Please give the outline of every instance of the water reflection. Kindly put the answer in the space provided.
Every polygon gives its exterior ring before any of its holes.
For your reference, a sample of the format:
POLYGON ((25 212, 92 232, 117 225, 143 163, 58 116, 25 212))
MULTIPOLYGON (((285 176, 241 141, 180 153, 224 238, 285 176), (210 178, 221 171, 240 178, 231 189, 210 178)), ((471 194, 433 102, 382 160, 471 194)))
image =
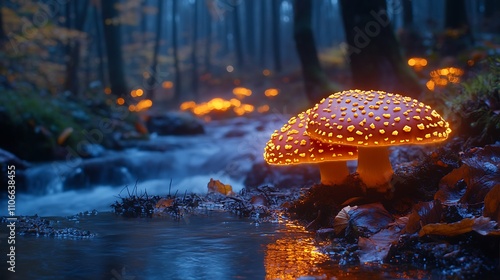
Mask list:
POLYGON ((285 235, 272 243, 267 245, 264 264, 266 272, 266 279, 296 279, 305 276, 311 276, 320 277, 326 274, 319 265, 328 261, 330 257, 318 251, 313 238, 310 233, 307 233, 303 227, 291 223, 287 223, 285 228, 280 230, 280 235, 285 235))

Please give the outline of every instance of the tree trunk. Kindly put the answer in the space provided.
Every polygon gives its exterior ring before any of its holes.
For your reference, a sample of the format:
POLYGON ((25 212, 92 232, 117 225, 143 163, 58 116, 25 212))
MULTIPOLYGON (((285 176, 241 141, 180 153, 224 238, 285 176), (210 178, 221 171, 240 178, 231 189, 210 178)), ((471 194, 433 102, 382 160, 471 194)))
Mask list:
POLYGON ((402 29, 399 33, 399 38, 400 44, 405 53, 407 57, 423 56, 425 52, 426 48, 423 44, 424 39, 422 38, 421 33, 415 26, 413 22, 414 21, 413 12, 413 4, 412 0, 402 0, 403 18, 402 29))
POLYGON ((412 0, 404 0, 402 1, 403 11, 403 26, 405 29, 412 28, 413 28, 413 5, 412 0))
POLYGON ((352 87, 364 90, 381 90, 400 93, 412 97, 418 97, 422 90, 415 73, 409 67, 404 59, 387 14, 386 0, 341 0, 340 2, 342 15, 344 24, 344 30, 348 47, 347 51, 349 55, 352 78, 352 87))
POLYGON ((267 18, 268 18, 266 14, 267 9, 266 6, 268 2, 268 0, 261 0, 260 3, 260 22, 259 20, 260 28, 260 36, 258 37, 259 43, 259 48, 260 64, 263 68, 267 66, 266 60, 267 40, 267 32, 266 32, 268 28, 267 22, 267 18))
POLYGON ((445 0, 445 30, 450 31, 445 33, 441 51, 442 55, 456 56, 461 52, 472 46, 474 42, 470 26, 467 15, 465 0, 445 0))
POLYGON ((272 4, 272 14, 271 19, 272 17, 273 40, 273 52, 274 68, 276 72, 281 72, 282 68, 281 58, 280 33, 280 10, 281 0, 273 0, 271 4, 272 4))
POLYGON ((294 0, 294 38, 297 51, 300 59, 304 81, 306 94, 309 101, 313 104, 318 102, 321 98, 339 90, 339 87, 330 81, 321 66, 318 57, 313 33, 311 28, 312 18, 312 0, 294 0))
POLYGON ((249 55, 251 58, 255 58, 255 27, 256 29, 255 22, 255 12, 256 6, 255 1, 247 1, 245 2, 246 16, 245 24, 246 28, 246 41, 247 51, 249 55))
POLYGON ((3 12, 2 12, 4 4, 4 0, 0 0, 0 49, 4 48, 3 47, 3 44, 7 42, 8 41, 8 37, 4 29, 3 18, 3 12))
POLYGON ((148 80, 148 94, 151 101, 154 97, 155 88, 157 87, 160 81, 158 79, 158 73, 157 69, 158 59, 159 45, 161 40, 162 28, 163 9, 163 5, 164 1, 160 0, 158 3, 158 13, 156 17, 156 32, 154 45, 153 52, 152 62, 150 70, 150 76, 148 80))
POLYGON ((175 77, 174 82, 174 100, 177 104, 181 102, 181 96, 182 88, 180 66, 178 53, 177 22, 178 4, 178 0, 172 0, 172 43, 174 63, 174 72, 175 77))
POLYGON ((125 79, 123 58, 122 49, 122 40, 120 30, 120 24, 112 21, 118 17, 118 12, 115 8, 115 5, 119 2, 116 0, 101 0, 102 18, 104 29, 104 38, 105 38, 108 67, 108 72, 111 91, 115 96, 124 97, 127 95, 128 91, 127 85, 125 79))
POLYGON ((192 75, 191 80, 192 92, 196 97, 198 94, 198 81, 199 77, 198 72, 197 51, 198 47, 198 20, 199 14, 198 1, 194 0, 194 8, 192 35, 192 46, 191 57, 192 75))
MULTIPOLYGON (((147 30, 147 19, 148 15, 145 12, 146 9, 148 5, 147 0, 141 0, 141 5, 140 5, 142 12, 141 10, 140 16, 141 14, 140 25, 140 30, 141 34, 140 39, 141 37, 141 43, 143 47, 145 46, 147 42, 146 38, 147 30)), ((163 3, 158 3, 158 7, 160 5, 163 5, 163 3)), ((159 2, 163 2, 165 1, 161 1, 159 2)))
MULTIPOLYGON (((66 64, 66 75, 64 85, 64 89, 71 92, 76 95, 80 94, 82 88, 79 81, 78 72, 80 65, 80 55, 81 43, 78 39, 67 43, 66 48, 66 55, 67 59, 66 64)), ((84 25, 87 17, 88 9, 89 5, 88 1, 84 0, 83 1, 73 2, 67 2, 66 7, 66 28, 70 29, 74 29, 78 31, 83 32, 84 25)))
POLYGON ((210 73, 211 65, 211 59, 212 53, 211 55, 212 49, 212 18, 210 14, 206 14, 206 31, 205 48, 204 69, 205 73, 210 73))
POLYGON ((233 12, 233 23, 234 21, 233 30, 233 37, 236 56, 236 64, 241 67, 242 66, 244 62, 243 55, 243 49, 241 35, 240 19, 239 14, 239 6, 235 5, 232 12, 233 12))
POLYGON ((98 77, 99 81, 103 84, 106 79, 105 72, 105 66, 103 48, 103 42, 102 38, 103 38, 101 27, 102 29, 102 20, 98 20, 102 17, 99 15, 99 11, 97 7, 98 6, 94 6, 94 17, 93 21, 95 26, 96 42, 96 48, 99 65, 98 68, 98 77))

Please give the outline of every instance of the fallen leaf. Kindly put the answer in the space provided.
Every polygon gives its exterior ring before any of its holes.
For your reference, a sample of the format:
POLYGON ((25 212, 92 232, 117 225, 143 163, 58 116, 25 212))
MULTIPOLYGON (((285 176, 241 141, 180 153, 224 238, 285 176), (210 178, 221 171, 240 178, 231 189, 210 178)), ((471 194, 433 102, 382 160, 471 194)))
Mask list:
POLYGON ((173 205, 174 201, 174 199, 172 198, 162 198, 156 203, 155 208, 164 208, 171 207, 173 205))
POLYGON ((485 217, 478 217, 474 218, 466 218, 458 222, 452 223, 438 223, 430 224, 423 226, 419 233, 420 238, 425 235, 435 235, 454 236, 474 231, 482 235, 500 235, 500 230, 495 229, 497 223, 489 218, 485 217))
POLYGON ((357 208, 357 206, 347 206, 343 208, 339 211, 339 212, 334 219, 333 225, 334 231, 336 235, 339 235, 344 232, 349 222, 349 218, 350 218, 348 211, 349 213, 349 211, 357 208))
POLYGON ((485 197, 484 202, 483 216, 488 217, 494 220, 498 223, 500 223, 500 184, 496 184, 488 193, 485 197))
POLYGON ((428 202, 421 202, 413 206, 413 209, 411 213, 408 218, 408 221, 405 228, 404 227, 404 232, 412 234, 420 230, 422 226, 427 224, 436 223, 441 220, 442 210, 441 204, 439 200, 435 200, 428 202))
POLYGON ((57 140, 58 145, 63 145, 69 137, 73 132, 73 128, 71 127, 67 127, 69 128, 65 128, 58 137, 57 140))
POLYGON ((398 241, 400 234, 398 227, 390 227, 390 228, 382 230, 375 234, 369 238, 360 237, 358 241, 358 245, 360 249, 359 254, 359 258, 361 263, 373 262, 377 262, 382 263, 387 256, 389 252, 391 245, 392 244, 398 241))
POLYGON ((375 233, 388 226, 388 224, 394 221, 394 217, 387 211, 381 203, 373 203, 359 206, 356 208, 352 209, 348 212, 349 216, 349 222, 348 227, 352 227, 356 228, 358 232, 361 231, 367 233, 375 233))
POLYGON ((207 185, 209 193, 210 192, 214 192, 219 193, 225 195, 229 195, 233 193, 232 191, 232 187, 233 186, 224 184, 218 180, 214 180, 211 178, 209 183, 207 185))

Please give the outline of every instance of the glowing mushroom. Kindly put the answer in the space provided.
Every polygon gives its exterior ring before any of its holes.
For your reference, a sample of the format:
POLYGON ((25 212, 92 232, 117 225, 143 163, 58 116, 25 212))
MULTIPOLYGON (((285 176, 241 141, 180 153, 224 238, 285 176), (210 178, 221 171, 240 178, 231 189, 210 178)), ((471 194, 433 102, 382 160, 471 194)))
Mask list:
POLYGON ((350 90, 333 94, 322 100, 311 109, 307 126, 307 132, 310 137, 327 143, 358 146, 358 166, 357 171, 361 180, 370 188, 374 188, 382 192, 387 191, 393 172, 389 157, 388 146, 432 143, 446 140, 451 131, 449 124, 438 113, 429 106, 415 99, 381 91, 372 91, 350 90))
POLYGON ((349 174, 346 162, 348 160, 355 160, 357 157, 357 147, 323 143, 320 141, 312 139, 305 132, 309 110, 293 117, 279 130, 275 130, 265 147, 264 158, 266 162, 272 165, 287 165, 309 163, 315 163, 319 166, 322 184, 329 185, 341 184, 349 174))

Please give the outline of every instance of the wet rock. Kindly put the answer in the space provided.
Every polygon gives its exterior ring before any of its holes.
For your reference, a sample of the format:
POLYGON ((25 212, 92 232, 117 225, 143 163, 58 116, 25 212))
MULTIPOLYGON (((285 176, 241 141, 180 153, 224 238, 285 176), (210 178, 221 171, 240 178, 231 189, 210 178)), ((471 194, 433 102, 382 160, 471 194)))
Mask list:
MULTIPOLYGON (((31 165, 27 162, 18 158, 18 157, 11 153, 7 151, 0 149, 0 171, 2 175, 0 177, 0 182, 5 189, 7 188, 9 179, 8 175, 8 171, 15 172, 10 175, 13 175, 14 181, 16 187, 16 191, 26 191, 26 181, 24 173, 24 170, 31 165)), ((0 196, 5 196, 8 194, 7 191, 3 191, 0 196)))
POLYGON ((63 187, 65 190, 78 189, 84 189, 92 186, 99 185, 122 186, 128 185, 135 181, 134 177, 131 174, 131 165, 120 157, 114 158, 96 158, 83 161, 76 167, 72 169, 67 173, 63 175, 63 187))
POLYGON ((492 279, 495 269, 498 264, 498 255, 499 243, 488 236, 485 237, 474 234, 465 234, 454 240, 440 240, 435 238, 431 239, 424 239, 420 238, 416 235, 402 235, 397 243, 392 244, 385 262, 392 264, 403 265, 410 265, 417 268, 421 268, 432 272, 436 279, 481 279, 492 279), (487 251, 482 248, 490 247, 487 251))
MULTIPOLYGON (((56 222, 35 216, 26 216, 18 217, 16 224, 16 234, 20 235, 37 236, 55 237, 64 238, 91 238, 96 236, 96 234, 89 231, 71 227, 60 227, 56 222)), ((10 223, 6 218, 2 218, 1 222, 4 223, 10 223)))
POLYGON ((18 158, 18 157, 11 153, 5 150, 1 149, 0 150, 0 165, 3 171, 4 166, 11 165, 15 165, 17 170, 18 169, 25 169, 31 165, 27 162, 18 158))
POLYGON ((184 112, 169 112, 163 114, 153 115, 149 116, 146 122, 146 127, 150 133, 156 133, 159 135, 191 135, 202 134, 205 132, 204 127, 201 121, 191 114, 184 112))
POLYGON ((292 217, 299 220, 304 221, 308 224, 307 229, 314 230, 321 228, 333 227, 334 218, 345 205, 343 205, 345 201, 355 197, 363 196, 363 191, 361 186, 355 186, 347 184, 344 185, 334 186, 314 185, 303 194, 301 198, 293 202, 292 206, 288 210, 292 217))
POLYGON ((301 187, 311 185, 320 180, 319 171, 314 165, 286 166, 272 166, 262 161, 257 161, 252 166, 250 171, 244 181, 244 185, 251 188, 257 187, 262 185, 271 184, 279 188, 301 187))

